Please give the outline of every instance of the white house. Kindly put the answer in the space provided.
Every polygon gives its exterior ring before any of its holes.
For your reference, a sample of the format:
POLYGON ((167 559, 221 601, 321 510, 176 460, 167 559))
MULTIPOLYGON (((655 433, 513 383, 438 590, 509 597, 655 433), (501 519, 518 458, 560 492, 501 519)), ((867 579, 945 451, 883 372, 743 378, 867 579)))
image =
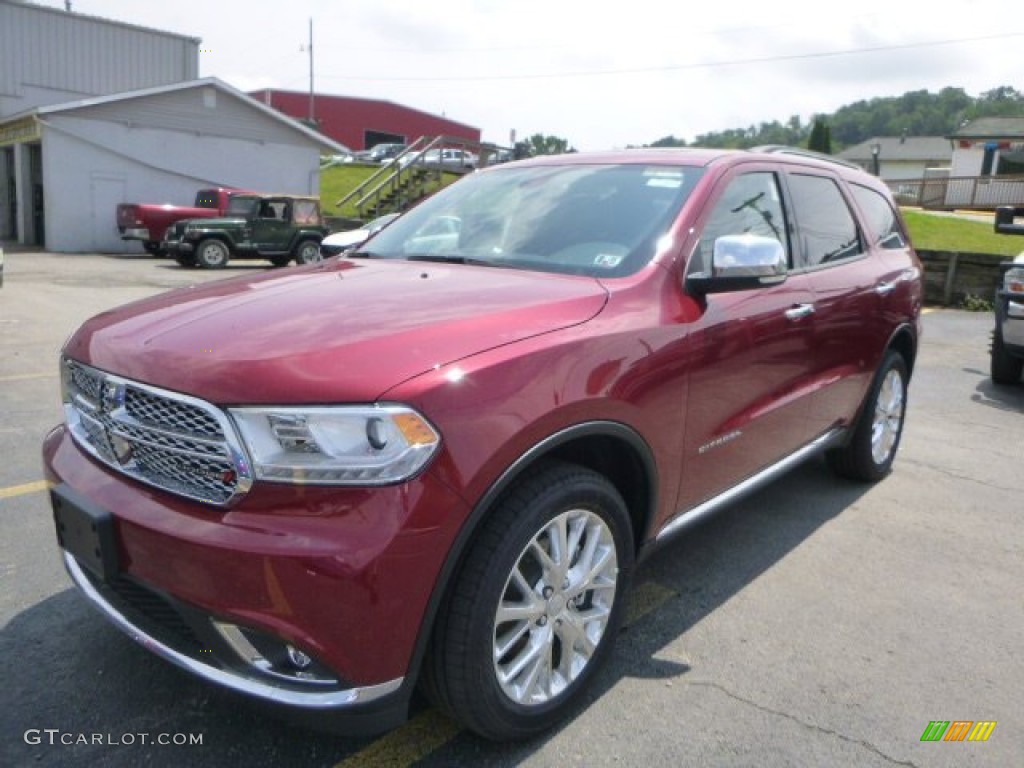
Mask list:
POLYGON ((950 168, 953 150, 951 141, 945 137, 921 136, 901 136, 897 137, 875 137, 841 151, 837 157, 855 163, 886 181, 924 179, 927 169, 950 168))
POLYGON ((990 208, 1000 205, 1024 205, 1024 117, 987 117, 977 119, 962 126, 949 137, 954 144, 951 175, 945 201, 947 206, 990 208))

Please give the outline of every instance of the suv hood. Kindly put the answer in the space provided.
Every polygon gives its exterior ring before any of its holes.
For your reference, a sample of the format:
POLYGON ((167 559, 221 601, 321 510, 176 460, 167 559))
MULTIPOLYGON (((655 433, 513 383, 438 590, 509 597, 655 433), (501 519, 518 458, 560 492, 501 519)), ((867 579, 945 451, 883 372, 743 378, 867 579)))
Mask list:
POLYGON ((443 265, 422 262, 333 260, 308 267, 216 282, 164 294, 98 315, 84 324, 65 346, 66 355, 112 373, 223 404, 372 402, 395 385, 427 371, 492 348, 585 322, 601 311, 608 294, 596 279, 463 265, 443 265))

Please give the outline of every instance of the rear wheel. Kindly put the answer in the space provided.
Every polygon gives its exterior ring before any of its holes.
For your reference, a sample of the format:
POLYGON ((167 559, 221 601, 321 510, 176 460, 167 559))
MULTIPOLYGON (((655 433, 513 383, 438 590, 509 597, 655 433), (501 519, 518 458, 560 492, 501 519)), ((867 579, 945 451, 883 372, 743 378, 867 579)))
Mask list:
POLYGON ((321 261, 320 245, 316 240, 306 239, 298 243, 294 250, 295 255, 295 259, 298 264, 307 264, 321 261))
POLYGON ((993 334, 991 350, 990 373, 994 383, 1002 385, 1013 385, 1019 381, 1024 370, 1024 359, 1009 354, 1005 347, 1001 333, 998 329, 993 334))
POLYGON ((217 269, 225 267, 229 261, 230 253, 226 244, 219 240, 213 239, 202 240, 197 246, 195 253, 195 261, 204 268, 217 269))
POLYGON ((862 412, 859 417, 851 440, 846 446, 830 451, 827 457, 832 468, 840 475, 860 481, 875 482, 889 473, 897 451, 903 428, 907 398, 908 373, 905 360, 899 353, 890 350, 886 355, 876 375, 862 412))
POLYGON ((570 713, 611 648, 622 615, 624 595, 632 570, 634 552, 630 518, 620 494, 602 475, 575 465, 557 463, 517 485, 476 538, 437 621, 426 675, 429 692, 436 703, 477 734, 497 740, 524 739, 547 729, 570 713))

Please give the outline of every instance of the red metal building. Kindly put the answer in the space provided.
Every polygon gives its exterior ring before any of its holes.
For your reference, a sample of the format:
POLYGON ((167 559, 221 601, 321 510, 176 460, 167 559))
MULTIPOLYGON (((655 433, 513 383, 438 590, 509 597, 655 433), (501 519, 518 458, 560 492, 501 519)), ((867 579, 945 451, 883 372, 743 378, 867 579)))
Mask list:
MULTIPOLYGON (((424 135, 446 135, 477 142, 482 138, 479 128, 387 101, 322 94, 314 94, 314 114, 320 131, 332 139, 354 150, 367 149, 379 143, 409 143, 424 135)), ((249 93, 252 97, 294 118, 303 120, 308 118, 310 109, 309 93, 305 92, 265 89, 249 93)))

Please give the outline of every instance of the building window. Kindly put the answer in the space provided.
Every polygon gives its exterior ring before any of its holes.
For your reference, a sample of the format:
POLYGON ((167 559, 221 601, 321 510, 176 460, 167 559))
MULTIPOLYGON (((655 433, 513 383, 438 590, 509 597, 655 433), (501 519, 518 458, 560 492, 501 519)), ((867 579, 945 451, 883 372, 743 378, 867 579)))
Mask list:
POLYGON ((996 147, 991 145, 986 145, 984 149, 984 156, 980 175, 985 176, 992 175, 992 171, 996 152, 996 147))
POLYGON ((1024 151, 1003 151, 999 153, 997 166, 995 175, 1003 176, 1012 175, 1024 175, 1024 151))

